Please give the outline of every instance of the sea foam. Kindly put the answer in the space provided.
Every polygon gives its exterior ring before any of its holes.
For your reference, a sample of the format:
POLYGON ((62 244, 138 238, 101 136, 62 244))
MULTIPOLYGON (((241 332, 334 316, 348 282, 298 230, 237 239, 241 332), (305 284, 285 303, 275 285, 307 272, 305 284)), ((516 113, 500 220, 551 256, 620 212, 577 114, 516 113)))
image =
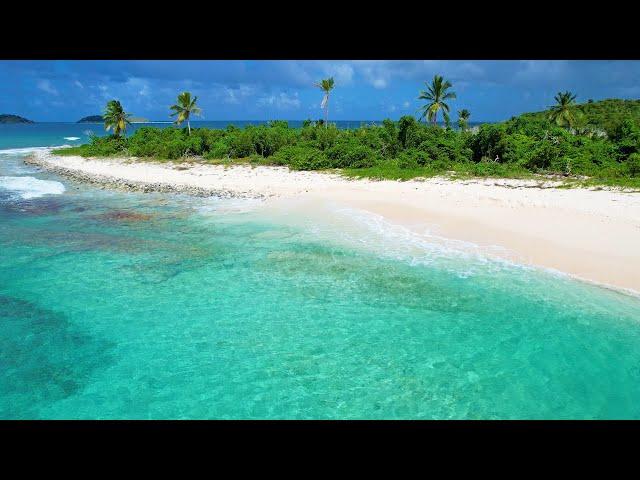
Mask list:
POLYGON ((0 178, 0 188, 11 192, 19 196, 23 199, 29 199, 38 198, 47 195, 53 195, 62 194, 65 190, 64 184, 56 181, 42 180, 28 176, 4 176, 0 178))
POLYGON ((341 229, 341 237, 353 246, 359 246, 371 251, 374 251, 385 257, 407 262, 412 266, 437 264, 442 268, 453 272, 457 275, 464 278, 475 275, 480 272, 487 272, 514 268, 532 270, 532 266, 510 260, 505 255, 509 251, 499 246, 481 246, 471 242, 440 236, 429 230, 417 232, 406 227, 389 221, 380 215, 360 209, 334 206, 333 211, 335 215, 340 215, 354 225, 350 228, 344 224, 341 229))
POLYGON ((16 156, 28 155, 32 153, 41 152, 46 152, 50 151, 55 148, 61 148, 68 147, 71 145, 58 145, 60 146, 42 147, 30 147, 20 148, 0 149, 0 155, 16 156))

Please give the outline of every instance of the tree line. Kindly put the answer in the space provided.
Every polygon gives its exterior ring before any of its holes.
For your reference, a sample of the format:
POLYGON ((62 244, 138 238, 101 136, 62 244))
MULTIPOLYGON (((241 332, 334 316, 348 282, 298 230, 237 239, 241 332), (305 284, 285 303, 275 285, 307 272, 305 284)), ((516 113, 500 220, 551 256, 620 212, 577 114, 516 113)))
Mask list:
MULTIPOLYGON (((182 92, 170 109, 177 125, 187 122, 184 129, 139 128, 131 137, 124 137, 130 114, 115 100, 109 102, 104 116, 106 128, 114 132, 110 137, 93 137, 89 144, 67 150, 62 153, 92 156, 135 156, 143 159, 166 160, 188 159, 212 163, 229 163, 246 162, 263 165, 287 165, 292 169, 311 170, 340 169, 348 175, 401 179, 444 174, 453 175, 520 177, 543 174, 578 179, 587 177, 600 183, 640 187, 640 128, 635 118, 621 117, 603 133, 585 120, 586 114, 576 105, 576 94, 560 91, 555 97, 555 104, 544 114, 525 114, 498 124, 484 124, 472 130, 468 128, 470 113, 466 108, 458 111, 458 131, 450 128, 451 101, 457 99, 451 83, 437 74, 418 95, 423 102, 418 118, 407 114, 397 121, 386 120, 379 124, 364 125, 359 128, 342 130, 329 123, 328 105, 335 83, 331 77, 316 83, 323 95, 324 120, 316 122, 306 121, 301 128, 290 128, 286 121, 273 121, 266 125, 237 128, 231 125, 224 129, 190 128, 191 115, 201 115, 196 98, 188 92, 182 92), (444 121, 444 129, 437 123, 441 117, 444 121)), ((588 104, 590 109, 601 109, 597 102, 588 104)))

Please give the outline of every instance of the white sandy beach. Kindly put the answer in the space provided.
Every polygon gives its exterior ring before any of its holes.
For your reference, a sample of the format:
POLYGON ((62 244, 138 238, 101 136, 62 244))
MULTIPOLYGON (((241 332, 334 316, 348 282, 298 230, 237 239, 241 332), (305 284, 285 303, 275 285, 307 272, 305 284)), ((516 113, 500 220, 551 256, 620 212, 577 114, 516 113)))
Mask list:
POLYGON ((37 151, 29 162, 83 180, 152 190, 164 188, 193 193, 265 197, 272 201, 294 196, 306 198, 314 202, 335 202, 381 215, 391 222, 401 224, 419 233, 428 228, 442 236, 472 242, 482 247, 504 246, 507 258, 518 262, 556 269, 586 280, 640 292, 640 194, 606 190, 540 188, 539 182, 516 180, 493 180, 454 181, 441 179, 407 182, 351 180, 335 175, 313 172, 294 172, 285 167, 216 166, 210 165, 139 162, 128 160, 84 159, 80 157, 56 157, 45 151, 37 151))

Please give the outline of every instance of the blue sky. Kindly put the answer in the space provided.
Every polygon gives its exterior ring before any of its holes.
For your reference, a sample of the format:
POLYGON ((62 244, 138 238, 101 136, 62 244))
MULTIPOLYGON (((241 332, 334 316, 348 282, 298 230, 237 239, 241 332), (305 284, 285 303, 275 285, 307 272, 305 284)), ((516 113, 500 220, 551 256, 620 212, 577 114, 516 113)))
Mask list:
POLYGON ((316 80, 333 75, 337 84, 330 103, 330 118, 335 120, 396 119, 405 114, 414 114, 420 105, 417 96, 434 74, 441 74, 453 83, 458 99, 450 103, 453 112, 466 107, 472 114, 471 121, 498 121, 526 111, 541 110, 552 104, 555 93, 567 89, 576 93, 580 102, 609 98, 640 98, 640 61, 442 61, 369 61, 287 60, 265 61, 0 61, 0 113, 13 113, 38 121, 75 121, 83 116, 102 113, 105 102, 113 98, 121 100, 127 110, 135 115, 157 120, 169 119, 169 107, 180 91, 187 90, 198 96, 206 120, 253 120, 321 118, 320 102, 323 95, 313 85, 316 80))

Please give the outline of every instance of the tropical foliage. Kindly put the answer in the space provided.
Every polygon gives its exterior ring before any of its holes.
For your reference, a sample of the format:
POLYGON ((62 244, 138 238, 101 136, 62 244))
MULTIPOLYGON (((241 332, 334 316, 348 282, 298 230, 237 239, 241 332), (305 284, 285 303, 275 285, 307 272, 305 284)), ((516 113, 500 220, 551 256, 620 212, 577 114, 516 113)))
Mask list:
POLYGON ((426 100, 430 102, 419 108, 422 113, 419 119, 426 118, 435 125, 437 122, 438 111, 442 110, 445 122, 449 125, 449 106, 444 100, 456 99, 456 94, 448 90, 453 86, 448 80, 444 80, 442 76, 435 75, 430 85, 424 82, 428 89, 420 92, 419 100, 426 100))
POLYGON ((107 103, 103 116, 105 128, 108 131, 112 130, 114 135, 118 138, 121 134, 126 134, 126 129, 130 122, 131 114, 125 112, 120 102, 116 100, 112 100, 107 103))
POLYGON ((550 108, 549 120, 562 127, 566 127, 570 129, 577 125, 577 115, 575 107, 576 105, 575 101, 576 95, 568 91, 565 92, 559 92, 554 98, 557 103, 550 108))
MULTIPOLYGON (((611 136, 616 129, 624 122, 628 120, 636 124, 640 124, 640 100, 608 99, 596 102, 593 101, 582 104, 575 105, 575 109, 584 124, 584 126, 599 135, 605 134, 611 136)), ((541 120, 542 119, 547 119, 550 111, 549 110, 541 112, 523 114, 521 117, 541 120)))
POLYGON ((468 109, 463 109, 459 111, 458 112, 458 127, 459 127, 461 131, 466 131, 468 127, 468 122, 471 115, 471 114, 468 109))
POLYGON ((197 115, 201 115, 202 111, 196 104, 198 96, 192 98, 190 92, 185 91, 178 95, 176 104, 170 106, 170 110, 173 110, 172 117, 177 116, 175 123, 179 125, 186 121, 189 135, 191 134, 190 119, 191 114, 197 115))
MULTIPOLYGON (((342 169, 343 174, 379 178, 404 179, 422 176, 444 175, 522 177, 538 175, 553 175, 577 181, 640 187, 640 122, 632 115, 624 116, 606 135, 579 134, 579 128, 569 129, 559 125, 555 118, 551 121, 548 114, 527 114, 499 124, 484 124, 470 132, 467 127, 470 115, 467 110, 459 110, 460 130, 445 129, 433 124, 420 123, 412 116, 405 116, 396 121, 386 120, 379 124, 364 124, 354 129, 339 129, 333 123, 305 121, 301 128, 291 128, 286 121, 275 121, 264 125, 241 128, 230 126, 225 129, 193 128, 163 128, 141 127, 126 139, 117 134, 121 131, 114 128, 115 135, 104 137, 94 136, 88 144, 55 152, 59 154, 78 154, 86 156, 133 156, 157 160, 187 160, 214 163, 230 163, 239 162, 267 165, 285 165, 298 170, 342 169)), ((593 128, 600 132, 601 125, 588 123, 593 128)), ((571 101, 562 101, 557 105, 571 105, 571 101)), ((114 107, 120 113, 114 117, 123 118, 124 113, 114 107)), ((587 105, 598 108, 598 101, 587 105)))
POLYGON ((315 86, 322 90, 324 93, 323 99, 321 103, 321 109, 323 109, 325 114, 324 122, 326 127, 328 124, 328 118, 329 100, 329 96, 335 85, 333 77, 325 79, 320 80, 322 81, 316 83, 315 86))

